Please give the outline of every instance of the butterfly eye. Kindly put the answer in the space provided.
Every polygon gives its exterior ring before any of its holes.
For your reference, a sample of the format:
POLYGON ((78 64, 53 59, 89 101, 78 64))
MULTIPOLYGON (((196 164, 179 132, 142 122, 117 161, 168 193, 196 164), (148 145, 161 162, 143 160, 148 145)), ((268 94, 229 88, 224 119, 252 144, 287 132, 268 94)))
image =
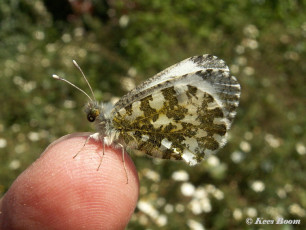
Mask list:
POLYGON ((87 116, 87 120, 90 122, 94 122, 96 118, 96 117, 91 114, 88 114, 87 116))
POLYGON ((88 113, 87 118, 87 120, 90 122, 94 122, 95 120, 99 115, 99 110, 97 109, 93 109, 88 113))

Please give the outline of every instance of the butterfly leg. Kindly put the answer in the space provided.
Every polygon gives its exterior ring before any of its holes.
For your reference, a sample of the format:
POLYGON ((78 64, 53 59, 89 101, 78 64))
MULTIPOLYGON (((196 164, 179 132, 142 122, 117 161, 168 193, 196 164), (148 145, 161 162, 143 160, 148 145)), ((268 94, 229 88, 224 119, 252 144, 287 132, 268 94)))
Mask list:
POLYGON ((98 167, 97 170, 98 171, 102 163, 103 158, 105 153, 105 148, 106 136, 105 138, 104 136, 103 141, 102 147, 103 146, 102 156, 100 156, 100 162, 98 167))
POLYGON ((126 176, 126 180, 127 178, 126 183, 127 185, 128 183, 128 177, 125 161, 125 153, 124 146, 122 144, 118 143, 119 147, 120 146, 122 150, 122 160, 126 176))
POLYGON ((73 156, 73 159, 77 157, 77 156, 83 149, 90 139, 94 139, 95 141, 99 141, 99 133, 94 133, 90 135, 89 135, 86 140, 84 144, 80 150, 73 156))

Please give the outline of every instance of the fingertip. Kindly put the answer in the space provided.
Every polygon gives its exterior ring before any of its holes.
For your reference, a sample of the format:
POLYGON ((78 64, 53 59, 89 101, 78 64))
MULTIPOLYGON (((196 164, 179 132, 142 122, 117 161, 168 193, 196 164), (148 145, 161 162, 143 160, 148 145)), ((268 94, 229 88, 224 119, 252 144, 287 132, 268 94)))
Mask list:
POLYGON ((125 164, 129 181, 126 185, 126 174, 123 166, 121 149, 105 148, 105 153, 99 170, 97 172, 103 153, 101 144, 90 140, 83 149, 82 147, 87 137, 82 135, 75 135, 71 136, 67 136, 48 147, 42 156, 35 162, 23 173, 18 178, 14 183, 3 199, 2 212, 2 219, 5 215, 12 224, 22 224, 21 227, 27 225, 39 224, 44 230, 43 226, 51 226, 70 229, 76 229, 80 226, 84 226, 87 229, 92 229, 101 228, 101 226, 107 226, 111 229, 124 229, 128 222, 135 208, 138 197, 139 182, 137 172, 133 163, 129 156, 125 153, 125 164), (81 148, 82 150, 73 160, 73 157, 81 148))

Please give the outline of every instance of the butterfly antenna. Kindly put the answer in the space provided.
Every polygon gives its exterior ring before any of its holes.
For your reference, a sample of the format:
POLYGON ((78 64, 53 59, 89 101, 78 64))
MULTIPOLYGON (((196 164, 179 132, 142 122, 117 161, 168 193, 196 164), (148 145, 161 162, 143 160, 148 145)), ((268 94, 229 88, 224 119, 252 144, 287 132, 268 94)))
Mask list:
POLYGON ((91 101, 93 101, 93 99, 83 90, 77 86, 65 79, 60 77, 57 75, 53 74, 52 76, 54 79, 63 81, 67 83, 80 91, 87 96, 90 100, 91 101))
POLYGON ((85 75, 80 67, 74 59, 73 62, 73 63, 78 69, 81 73, 87 84, 90 89, 92 95, 94 100, 96 101, 96 99, 93 92, 92 88, 87 79, 85 75))

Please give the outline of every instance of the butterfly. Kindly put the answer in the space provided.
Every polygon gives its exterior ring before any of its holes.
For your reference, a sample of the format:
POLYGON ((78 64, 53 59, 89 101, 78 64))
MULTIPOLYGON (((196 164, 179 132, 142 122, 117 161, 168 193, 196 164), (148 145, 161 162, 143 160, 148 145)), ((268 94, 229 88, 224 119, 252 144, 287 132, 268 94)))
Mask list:
POLYGON ((125 149, 129 149, 142 152, 152 157, 166 159, 183 160, 190 165, 195 165, 203 160, 206 156, 217 152, 226 142, 226 137, 235 116, 239 101, 241 88, 236 78, 230 75, 229 69, 224 61, 212 55, 204 55, 191 57, 171 66, 144 82, 124 96, 114 105, 96 102, 92 89, 80 67, 73 61, 76 66, 81 72, 91 91, 92 97, 75 85, 63 78, 53 74, 54 79, 65 81, 85 94, 90 99, 84 108, 88 122, 94 122, 97 132, 89 136, 84 146, 90 138, 103 143, 103 154, 105 146, 118 146, 122 148, 123 158, 125 149))

